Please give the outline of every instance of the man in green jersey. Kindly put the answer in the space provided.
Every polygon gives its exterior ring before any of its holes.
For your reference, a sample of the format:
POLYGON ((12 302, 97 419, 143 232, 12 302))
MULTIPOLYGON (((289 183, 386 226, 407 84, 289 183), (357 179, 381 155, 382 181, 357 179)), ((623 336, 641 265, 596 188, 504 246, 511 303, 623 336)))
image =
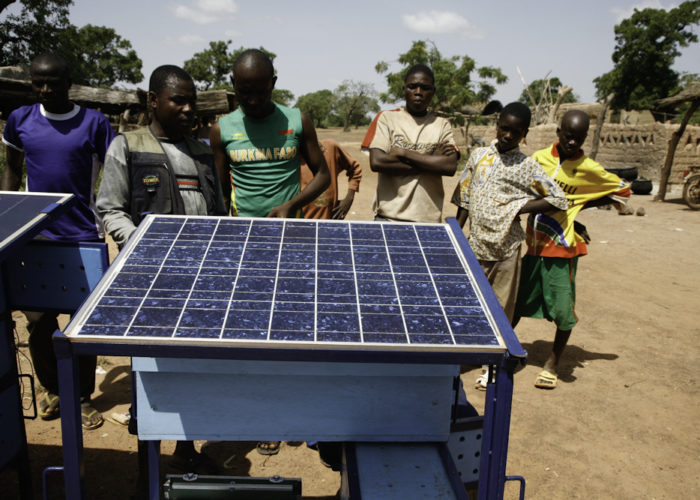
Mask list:
POLYGON ((214 151, 217 167, 231 215, 258 217, 300 217, 302 207, 312 201, 329 186, 330 177, 326 163, 319 147, 315 129, 310 118, 299 110, 280 105, 271 100, 276 78, 271 59, 259 49, 248 49, 241 54, 233 65, 233 82, 239 108, 219 120, 212 127, 210 137, 211 146, 214 151), (300 155, 305 158, 314 175, 313 180, 301 191, 299 177, 300 155))

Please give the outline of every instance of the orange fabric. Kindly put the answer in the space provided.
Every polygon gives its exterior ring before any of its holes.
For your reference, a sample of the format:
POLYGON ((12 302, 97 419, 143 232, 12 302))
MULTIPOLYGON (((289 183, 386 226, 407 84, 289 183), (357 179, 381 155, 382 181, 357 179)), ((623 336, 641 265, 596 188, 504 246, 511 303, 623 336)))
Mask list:
MULTIPOLYGON (((330 219, 332 209, 339 200, 337 179, 340 172, 345 171, 348 177, 348 189, 358 192, 362 173, 360 164, 333 140, 320 140, 326 162, 328 166, 331 179, 331 184, 318 198, 303 208, 304 218, 311 219, 330 219)), ((313 174, 307 165, 303 157, 300 168, 300 175, 301 189, 303 190, 313 178, 313 174)))

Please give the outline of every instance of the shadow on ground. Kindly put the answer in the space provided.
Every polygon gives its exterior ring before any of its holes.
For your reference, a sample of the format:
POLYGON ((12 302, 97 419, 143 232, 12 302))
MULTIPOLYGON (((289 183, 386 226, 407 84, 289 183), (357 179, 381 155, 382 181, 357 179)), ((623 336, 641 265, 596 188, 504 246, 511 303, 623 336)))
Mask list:
MULTIPOLYGON (((138 460, 137 453, 102 449, 84 449, 85 483, 87 497, 96 500, 119 500, 137 498, 138 460)), ((256 442, 207 442, 201 447, 222 469, 222 475, 239 476, 247 476, 251 465, 246 455, 256 447, 256 442)), ((29 449, 34 499, 43 499, 42 471, 48 467, 59 466, 63 463, 60 446, 29 445, 29 449)), ((19 499, 19 483, 14 469, 8 468, 0 472, 0 482, 3 500, 19 499)), ((64 500, 65 496, 63 474, 59 471, 51 471, 47 473, 46 496, 47 500, 64 500)), ((179 471, 169 468, 170 456, 161 456, 161 485, 165 479, 165 474, 175 474, 179 471)), ((330 500, 337 497, 303 497, 316 500, 330 500)), ((287 445, 300 446, 305 444, 294 442, 287 445)))
MULTIPOLYGON (((584 368, 584 362, 596 360, 615 360, 619 358, 618 354, 610 353, 601 353, 588 351, 574 344, 567 346, 564 352, 559 369, 559 379, 564 382, 571 382, 575 381, 574 370, 577 368, 584 368)), ((528 352, 528 365, 542 367, 551 353, 552 346, 552 342, 541 340, 537 340, 531 343, 521 343, 522 347, 528 352)))

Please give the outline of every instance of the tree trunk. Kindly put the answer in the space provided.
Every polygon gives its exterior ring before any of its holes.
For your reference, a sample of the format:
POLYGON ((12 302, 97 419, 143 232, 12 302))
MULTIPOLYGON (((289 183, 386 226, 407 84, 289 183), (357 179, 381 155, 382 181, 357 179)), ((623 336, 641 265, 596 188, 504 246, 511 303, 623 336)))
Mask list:
POLYGON ((610 103, 614 97, 615 93, 610 93, 605 99, 602 104, 602 108, 597 121, 596 128, 594 132, 592 147, 589 157, 595 161, 598 151, 600 142, 600 137, 608 108, 610 103))
POLYGON ((658 192, 653 201, 664 201, 669 177, 671 172, 676 148, 684 132, 688 122, 700 105, 700 101, 696 100, 691 103, 690 107, 684 116, 680 126, 672 135, 672 136, 668 143, 668 147, 665 162, 661 174, 658 192))

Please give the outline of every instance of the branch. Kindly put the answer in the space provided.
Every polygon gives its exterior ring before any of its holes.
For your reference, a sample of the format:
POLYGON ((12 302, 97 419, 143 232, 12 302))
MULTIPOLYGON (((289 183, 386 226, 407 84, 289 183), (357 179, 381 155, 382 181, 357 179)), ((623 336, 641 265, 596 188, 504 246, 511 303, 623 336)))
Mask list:
POLYGON ((668 143, 668 147, 665 162, 661 173, 661 177, 657 194, 653 201, 664 201, 667 187, 668 179, 670 175, 677 145, 685 131, 687 123, 700 105, 700 100, 693 100, 684 117, 678 130, 673 133, 668 143))
POLYGON ((556 114, 565 96, 573 90, 573 88, 569 86, 562 86, 558 91, 558 95, 557 100, 555 104, 550 111, 548 122, 554 122, 555 120, 556 114))
POLYGON ((593 143, 591 152, 589 156, 591 159, 595 160, 599 149, 600 137, 608 108, 615 95, 614 93, 610 93, 605 99, 602 104, 601 112, 600 112, 594 133, 593 139, 593 143))

